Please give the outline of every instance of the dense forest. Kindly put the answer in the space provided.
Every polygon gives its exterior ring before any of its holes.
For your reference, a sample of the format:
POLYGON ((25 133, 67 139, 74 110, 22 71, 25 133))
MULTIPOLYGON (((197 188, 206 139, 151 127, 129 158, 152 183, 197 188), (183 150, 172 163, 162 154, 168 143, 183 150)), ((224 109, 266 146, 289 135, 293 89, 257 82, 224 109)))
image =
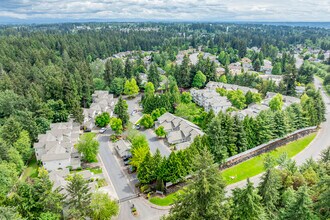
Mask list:
MULTIPOLYGON (((15 206, 15 199, 7 196, 10 191, 15 189, 21 200, 28 199, 35 188, 32 183, 46 182, 41 178, 47 178, 43 175, 24 185, 16 184, 20 175, 33 153, 31 146, 37 140, 38 134, 44 133, 49 129, 50 123, 67 121, 70 116, 80 123, 83 121, 82 108, 91 105, 91 95, 95 89, 106 89, 118 95, 124 93, 124 86, 126 79, 135 78, 137 83, 141 88, 141 80, 137 74, 148 71, 148 81, 158 86, 161 80, 157 68, 161 66, 180 88, 188 88, 199 84, 196 75, 201 71, 206 77, 206 81, 215 80, 215 65, 207 59, 200 59, 196 66, 189 65, 186 56, 181 66, 172 64, 180 50, 202 47, 204 51, 221 56, 225 65, 228 59, 232 62, 245 56, 251 57, 257 67, 262 55, 282 63, 281 70, 286 76, 284 83, 278 86, 262 81, 253 76, 226 78, 228 82, 243 85, 253 85, 262 93, 273 91, 291 95, 295 95, 293 84, 297 81, 307 84, 311 82, 305 75, 294 68, 294 58, 290 53, 295 45, 302 44, 312 47, 319 47, 325 50, 330 49, 329 30, 316 28, 239 24, 201 24, 115 23, 88 23, 83 25, 77 24, 35 25, 25 26, 0 26, 0 164, 1 168, 0 179, 0 203, 9 206, 15 206), (118 59, 103 60, 116 53, 136 50, 139 58, 131 63, 128 59, 124 62, 118 59), (151 54, 153 63, 147 71, 142 61, 144 51, 158 51, 151 54), (260 47, 262 53, 248 53, 247 47, 260 47), (275 57, 275 52, 286 54, 280 60, 275 57), (28 189, 29 194, 25 194, 23 188, 28 189)), ((178 97, 170 95, 178 92, 177 88, 169 85, 161 96, 151 96, 149 101, 143 100, 145 113, 150 113, 156 109, 165 107, 167 111, 174 111, 175 105, 173 105, 178 97)), ((48 219, 40 217, 41 213, 50 212, 59 213, 60 209, 50 204, 49 209, 31 207, 18 210, 22 216, 31 219, 48 219)), ((306 123, 306 125, 317 125, 323 120, 321 108, 314 117, 289 123, 306 123)), ((246 139, 248 146, 253 146, 271 138, 281 136, 273 130, 270 136, 246 139)), ((214 152, 217 161, 221 161, 224 155, 231 155, 243 150, 226 148, 218 155, 214 152)), ((310 96, 316 99, 307 103, 306 107, 310 112, 319 99, 318 92, 312 89, 310 96)), ((231 123, 236 119, 218 115, 214 120, 226 120, 231 123)), ((40 192, 35 199, 41 202, 43 198, 40 192)), ((291 125, 287 131, 300 127, 300 125, 291 125)), ((51 184, 44 186, 45 193, 51 188, 51 184)), ((262 122, 268 128, 267 122, 262 122)))

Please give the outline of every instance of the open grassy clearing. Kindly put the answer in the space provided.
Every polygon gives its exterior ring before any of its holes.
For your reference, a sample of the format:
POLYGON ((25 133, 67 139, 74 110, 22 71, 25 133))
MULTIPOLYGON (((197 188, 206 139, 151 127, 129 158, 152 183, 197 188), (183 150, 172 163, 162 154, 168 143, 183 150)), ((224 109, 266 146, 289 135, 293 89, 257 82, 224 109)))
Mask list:
POLYGON ((267 153, 264 153, 260 155, 234 166, 227 169, 222 172, 222 175, 228 185, 235 183, 248 178, 259 174, 263 172, 264 168, 263 164, 265 157, 269 154, 275 158, 279 157, 282 153, 286 152, 289 157, 293 157, 309 145, 311 141, 316 137, 316 133, 314 133, 295 141, 287 144, 267 153))

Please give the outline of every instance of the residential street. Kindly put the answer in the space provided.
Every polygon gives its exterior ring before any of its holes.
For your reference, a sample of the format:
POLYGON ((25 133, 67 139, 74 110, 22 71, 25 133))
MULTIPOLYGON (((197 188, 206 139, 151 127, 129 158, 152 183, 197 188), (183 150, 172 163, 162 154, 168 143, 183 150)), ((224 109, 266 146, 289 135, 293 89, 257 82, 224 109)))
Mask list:
MULTIPOLYGON (((317 160, 319 157, 321 151, 329 146, 330 146, 330 99, 323 89, 321 91, 323 99, 326 105, 326 121, 322 123, 320 127, 321 127, 317 135, 313 141, 311 142, 309 146, 299 153, 293 158, 297 163, 297 165, 300 165, 304 163, 307 159, 312 157, 313 159, 317 160)), ((230 195, 232 189, 233 189, 237 187, 243 188, 246 184, 246 180, 244 180, 237 183, 231 185, 227 187, 227 195, 230 195)), ((260 181, 261 174, 258 175, 250 178, 250 181, 254 183, 254 185, 257 185, 260 181)), ((314 78, 314 83, 316 88, 322 88, 322 84, 320 80, 318 78, 314 78)))
POLYGON ((116 159, 115 152, 112 152, 109 147, 109 136, 100 136, 99 135, 98 140, 100 144, 100 149, 99 153, 111 181, 116 191, 119 200, 122 199, 135 195, 134 190, 130 186, 127 179, 118 162, 116 159))

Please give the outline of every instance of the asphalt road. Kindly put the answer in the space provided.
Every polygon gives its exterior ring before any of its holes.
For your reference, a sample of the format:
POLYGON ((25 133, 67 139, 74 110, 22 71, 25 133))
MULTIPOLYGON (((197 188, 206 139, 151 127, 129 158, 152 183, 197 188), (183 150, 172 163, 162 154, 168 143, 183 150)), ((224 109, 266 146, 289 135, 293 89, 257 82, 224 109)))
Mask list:
MULTIPOLYGON (((330 146, 330 99, 323 89, 321 91, 321 93, 324 101, 326 105, 326 121, 322 123, 320 127, 321 127, 317 135, 313 141, 311 142, 309 146, 299 153, 293 158, 296 162, 298 166, 304 163, 307 159, 312 158, 316 160, 320 157, 320 152, 329 146, 330 146)), ((245 180, 236 183, 228 186, 227 189, 227 195, 231 195, 231 190, 238 187, 241 188, 245 186, 247 181, 245 180)), ((263 175, 261 174, 258 175, 250 178, 250 181, 254 183, 255 187, 260 181, 260 177, 263 175)), ((316 88, 322 88, 322 83, 321 83, 320 79, 314 78, 314 83, 316 88)))
POLYGON ((115 152, 112 152, 110 148, 109 147, 109 136, 99 136, 98 139, 100 146, 99 153, 103 163, 111 180, 112 184, 114 187, 118 197, 118 199, 123 199, 135 195, 134 191, 130 186, 128 180, 115 157, 115 152))
POLYGON ((146 220, 156 220, 161 219, 162 215, 168 214, 168 210, 161 210, 154 208, 153 208, 148 204, 146 202, 143 198, 136 198, 130 201, 127 201, 120 204, 120 210, 119 214, 117 218, 119 220, 129 220, 133 219, 146 220), (131 204, 135 204, 134 205, 137 210, 138 215, 134 217, 131 213, 131 204))
POLYGON ((167 145, 166 146, 163 140, 159 140, 152 129, 148 129, 146 130, 141 130, 141 133, 145 134, 147 139, 149 143, 150 151, 154 154, 158 148, 162 156, 166 156, 167 157, 170 155, 171 151, 167 145))

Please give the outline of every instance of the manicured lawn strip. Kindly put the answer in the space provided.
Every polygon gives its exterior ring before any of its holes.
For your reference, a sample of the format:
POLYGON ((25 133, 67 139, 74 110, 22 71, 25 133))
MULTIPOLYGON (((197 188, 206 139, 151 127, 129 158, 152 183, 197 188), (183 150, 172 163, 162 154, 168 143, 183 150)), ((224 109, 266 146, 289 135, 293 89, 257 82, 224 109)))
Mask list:
MULTIPOLYGON (((263 163, 265 158, 267 154, 269 154, 275 158, 279 156, 284 152, 288 152, 287 153, 289 157, 293 157, 309 145, 316 135, 316 133, 313 133, 294 142, 289 143, 274 150, 268 153, 264 153, 249 160, 243 162, 237 165, 227 169, 222 172, 222 175, 228 185, 235 183, 248 178, 259 174, 264 171, 263 163), (231 179, 230 176, 235 176, 235 179, 231 179)), ((164 197, 152 197, 149 201, 154 204, 161 206, 168 206, 173 204, 176 197, 180 193, 184 191, 180 190, 176 192, 168 195, 164 197)))
POLYGON ((158 196, 150 198, 150 200, 149 201, 154 204, 160 206, 167 206, 172 205, 177 197, 177 195, 178 195, 184 191, 182 190, 177 190, 179 191, 170 194, 164 197, 158 197, 158 196))
POLYGON ((100 168, 87 168, 87 170, 89 170, 94 174, 101 174, 102 173, 102 169, 100 168))
POLYGON ((24 182, 28 177, 37 177, 38 173, 38 168, 37 161, 34 155, 33 157, 30 161, 27 167, 23 172, 22 176, 21 177, 21 178, 24 182))
POLYGON ((311 141, 315 138, 316 134, 317 133, 313 133, 294 142, 289 143, 270 152, 262 154, 251 159, 243 162, 235 166, 229 168, 223 171, 222 170, 222 175, 228 185, 235 183, 248 178, 259 174, 263 172, 264 168, 263 163, 266 156, 268 154, 275 158, 279 157, 283 152, 287 152, 289 157, 293 157, 309 145, 311 141))

